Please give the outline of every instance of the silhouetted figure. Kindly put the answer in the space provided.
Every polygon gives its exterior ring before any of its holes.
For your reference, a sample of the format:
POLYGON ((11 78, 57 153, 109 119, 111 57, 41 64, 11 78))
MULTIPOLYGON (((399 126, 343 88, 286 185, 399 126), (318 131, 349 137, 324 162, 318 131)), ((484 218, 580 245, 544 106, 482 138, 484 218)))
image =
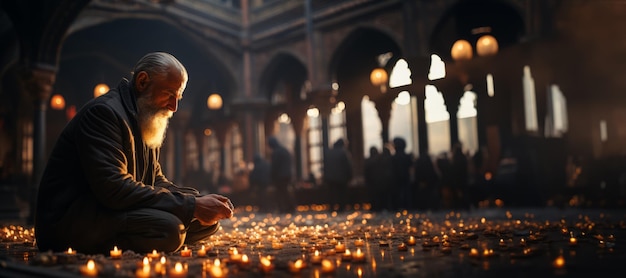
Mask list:
POLYGON ((371 190, 372 210, 379 211, 390 210, 394 207, 395 197, 393 190, 394 182, 394 177, 392 161, 392 155, 389 147, 383 146, 381 153, 373 157, 371 155, 366 165, 367 169, 364 169, 366 175, 370 177, 371 181, 371 190))
POLYGON ((395 152, 392 157, 393 172, 394 180, 394 186, 393 188, 395 201, 394 208, 411 208, 412 206, 410 196, 413 196, 410 179, 411 175, 413 160, 410 154, 405 153, 406 142, 403 138, 395 137, 393 141, 395 152))
POLYGON ((452 204, 454 208, 461 208, 465 209, 469 208, 469 204, 467 200, 468 174, 468 161, 467 157, 463 152, 461 143, 458 143, 454 145, 452 152, 452 166, 451 171, 452 176, 451 185, 453 191, 452 194, 452 204))
POLYGON ((415 197, 417 209, 438 209, 440 205, 439 203, 440 199, 439 178, 435 169, 435 167, 429 154, 423 154, 415 160, 415 186, 416 192, 415 197))
POLYGON ((453 180, 452 173, 452 167, 451 162, 448 156, 447 151, 439 155, 436 161, 437 171, 438 169, 440 180, 439 178, 439 183, 441 206, 443 208, 448 208, 448 209, 453 207, 453 199, 452 195, 453 193, 452 184, 453 180))
POLYGON ((343 139, 338 139, 333 145, 333 147, 327 151, 324 157, 324 171, 323 178, 324 182, 328 188, 329 199, 332 205, 338 205, 338 211, 343 211, 346 207, 348 195, 347 195, 348 185, 353 176, 352 163, 349 152, 345 148, 345 143, 343 139))
POLYGON ((380 158, 381 160, 381 155, 376 147, 372 146, 369 150, 369 157, 365 158, 363 167, 364 175, 364 180, 367 191, 368 201, 372 206, 372 209, 379 209, 380 203, 377 193, 379 185, 377 182, 379 181, 379 177, 377 171, 380 158))
POLYGON ((271 182, 275 189, 274 199, 278 209, 281 212, 289 212, 294 209, 293 200, 289 193, 289 186, 293 178, 292 169, 292 157, 288 150, 280 144, 276 138, 272 136, 268 140, 268 145, 271 150, 271 163, 270 172, 271 182))
POLYGON ((249 175, 250 190, 252 193, 254 199, 254 203, 258 205, 260 209, 264 210, 268 208, 268 204, 266 202, 267 198, 266 194, 271 181, 270 173, 271 169, 270 163, 264 159, 261 155, 257 153, 253 158, 253 162, 254 166, 249 175))

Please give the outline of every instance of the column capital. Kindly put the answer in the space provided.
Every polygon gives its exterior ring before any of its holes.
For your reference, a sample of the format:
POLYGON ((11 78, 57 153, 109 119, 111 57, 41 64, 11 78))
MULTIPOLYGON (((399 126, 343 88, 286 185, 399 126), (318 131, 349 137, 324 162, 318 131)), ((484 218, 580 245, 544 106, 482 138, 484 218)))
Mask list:
POLYGON ((21 70, 20 75, 20 82, 22 89, 31 96, 34 101, 47 101, 50 96, 52 92, 53 86, 56 79, 56 70, 49 67, 39 66, 32 68, 25 68, 21 70))

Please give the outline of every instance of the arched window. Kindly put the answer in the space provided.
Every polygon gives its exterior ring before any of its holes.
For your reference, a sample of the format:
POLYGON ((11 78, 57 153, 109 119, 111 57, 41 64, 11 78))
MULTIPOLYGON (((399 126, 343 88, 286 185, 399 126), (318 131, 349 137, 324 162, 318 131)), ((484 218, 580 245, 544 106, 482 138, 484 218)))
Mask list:
POLYGON ((322 139, 321 118, 319 114, 319 110, 316 108, 311 108, 307 110, 307 128, 306 132, 308 156, 308 168, 309 172, 313 174, 316 179, 320 179, 322 176, 323 152, 322 139))
POLYGON ((427 124, 428 132, 429 152, 434 155, 438 155, 444 152, 449 152, 451 144, 450 141, 450 130, 449 119, 450 115, 447 111, 445 103, 441 92, 433 85, 427 85, 426 88, 425 111, 425 120, 427 124))
POLYGON ((460 100, 459 111, 458 109, 457 116, 459 140, 462 144, 464 153, 474 154, 479 149, 477 126, 476 93, 470 91, 466 91, 460 100))
POLYGON ((382 125, 375 106, 374 102, 371 101, 367 95, 363 97, 361 102, 363 139, 363 152, 365 158, 369 156, 369 147, 375 147, 379 150, 382 150, 382 139, 381 135, 382 129, 382 125))

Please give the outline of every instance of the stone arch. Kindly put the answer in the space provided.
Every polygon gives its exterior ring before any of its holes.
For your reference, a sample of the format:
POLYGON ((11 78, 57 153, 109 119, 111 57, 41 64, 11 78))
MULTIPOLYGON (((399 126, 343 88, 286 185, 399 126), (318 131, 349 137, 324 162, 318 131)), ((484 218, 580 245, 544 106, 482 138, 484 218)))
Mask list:
POLYGON ((438 55, 445 60, 451 61, 450 50, 455 41, 459 39, 463 39, 468 40, 474 47, 476 42, 483 32, 476 32, 476 28, 488 26, 491 27, 490 33, 497 38, 500 49, 504 49, 519 43, 526 34, 524 21, 518 9, 505 1, 491 0, 481 0, 477 1, 459 1, 448 9, 442 16, 434 28, 430 38, 430 52, 438 55))
POLYGON ((130 72, 135 62, 145 54, 154 51, 164 51, 173 54, 187 67, 189 78, 184 96, 184 100, 180 102, 180 110, 194 115, 194 119, 205 117, 206 105, 206 98, 212 93, 219 93, 226 104, 233 99, 237 89, 232 72, 208 49, 186 33, 180 32, 178 27, 161 20, 128 18, 124 18, 92 26, 73 33, 66 40, 61 57, 60 68, 57 79, 57 89, 62 92, 72 92, 75 102, 80 105, 92 98, 91 92, 95 84, 104 82, 111 86, 115 86, 121 77, 130 77, 130 72), (85 48, 84 45, 90 45, 90 48, 85 48), (92 65, 86 69, 84 65, 92 65))
POLYGON ((339 90, 338 99, 350 102, 359 103, 363 94, 374 96, 378 94, 379 89, 370 84, 369 76, 372 69, 380 66, 375 58, 379 55, 388 52, 392 53, 392 57, 384 66, 389 73, 395 63, 389 61, 394 61, 403 56, 400 47, 393 38, 377 29, 362 27, 356 29, 348 35, 332 55, 329 72, 334 80, 339 84, 339 90), (346 93, 346 89, 354 92, 359 91, 353 97, 350 93, 346 93))

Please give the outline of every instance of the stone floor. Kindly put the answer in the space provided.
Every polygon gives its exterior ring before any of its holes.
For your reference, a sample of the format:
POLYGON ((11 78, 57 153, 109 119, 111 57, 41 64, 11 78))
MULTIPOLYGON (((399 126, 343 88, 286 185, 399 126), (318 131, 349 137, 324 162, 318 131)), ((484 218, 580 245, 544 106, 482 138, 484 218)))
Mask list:
POLYGON ((364 210, 336 213, 310 209, 291 214, 269 214, 239 208, 233 219, 222 222, 223 229, 204 243, 186 247, 191 254, 181 251, 173 253, 139 254, 129 250, 122 250, 121 258, 115 259, 109 255, 88 255, 76 250, 57 253, 38 252, 33 243, 33 229, 22 225, 1 222, 0 277, 85 277, 95 268, 99 277, 246 277, 530 277, 623 277, 626 270, 626 210, 618 209, 607 210, 540 208, 512 209, 500 208, 480 209, 463 212, 371 212, 364 210), (94 268, 89 268, 88 260, 94 260, 94 268), (357 253, 363 255, 362 259, 357 259, 357 253), (202 244, 206 255, 201 255, 202 244))

